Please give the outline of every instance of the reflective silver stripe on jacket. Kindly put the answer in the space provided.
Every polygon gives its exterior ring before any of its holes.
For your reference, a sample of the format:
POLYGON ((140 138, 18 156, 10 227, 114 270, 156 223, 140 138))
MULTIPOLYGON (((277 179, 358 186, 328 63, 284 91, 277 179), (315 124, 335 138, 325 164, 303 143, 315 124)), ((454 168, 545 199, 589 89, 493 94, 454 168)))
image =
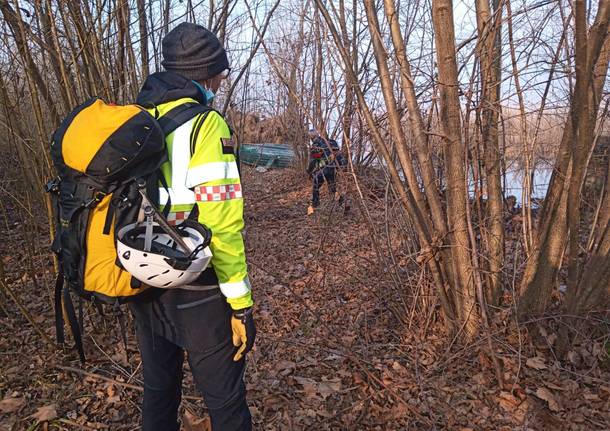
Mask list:
MULTIPOLYGON (((169 187, 169 194, 172 206, 177 205, 189 204, 193 205, 195 202, 195 193, 186 186, 186 180, 190 158, 190 136, 195 118, 183 124, 175 130, 172 143, 171 162, 171 181, 169 187)), ((159 194, 159 201, 161 205, 166 204, 168 199, 167 191, 162 187, 160 187, 159 194)))

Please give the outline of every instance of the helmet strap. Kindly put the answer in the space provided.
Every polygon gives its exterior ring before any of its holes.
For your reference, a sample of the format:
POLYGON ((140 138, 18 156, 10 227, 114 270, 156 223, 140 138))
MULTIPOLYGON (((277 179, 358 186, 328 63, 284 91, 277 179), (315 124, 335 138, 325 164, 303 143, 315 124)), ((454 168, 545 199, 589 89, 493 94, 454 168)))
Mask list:
POLYGON ((144 209, 144 213, 146 218, 145 221, 145 228, 144 247, 144 251, 151 252, 154 227, 153 224, 153 216, 154 212, 151 206, 147 205, 144 209))

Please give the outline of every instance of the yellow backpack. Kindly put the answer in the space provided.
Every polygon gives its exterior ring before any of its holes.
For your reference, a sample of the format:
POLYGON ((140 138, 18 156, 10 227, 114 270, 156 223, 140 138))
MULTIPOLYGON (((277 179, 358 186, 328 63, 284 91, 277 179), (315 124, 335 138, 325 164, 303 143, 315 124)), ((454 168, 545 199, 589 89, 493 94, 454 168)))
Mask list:
POLYGON ((159 184, 164 182, 158 168, 167 158, 164 138, 181 125, 209 108, 197 103, 185 103, 175 108, 160 118, 156 118, 137 105, 111 105, 98 98, 93 98, 73 110, 54 133, 51 144, 51 156, 58 175, 48 183, 46 189, 51 193, 55 216, 55 236, 52 247, 61 265, 55 288, 56 331, 58 342, 64 343, 64 327, 63 311, 65 311, 81 360, 85 360, 79 324, 70 295, 70 291, 87 300, 105 303, 118 304, 138 297, 148 289, 119 266, 116 249, 116 233, 124 226, 138 220, 142 198, 139 190, 144 189, 151 202, 157 205, 159 184))

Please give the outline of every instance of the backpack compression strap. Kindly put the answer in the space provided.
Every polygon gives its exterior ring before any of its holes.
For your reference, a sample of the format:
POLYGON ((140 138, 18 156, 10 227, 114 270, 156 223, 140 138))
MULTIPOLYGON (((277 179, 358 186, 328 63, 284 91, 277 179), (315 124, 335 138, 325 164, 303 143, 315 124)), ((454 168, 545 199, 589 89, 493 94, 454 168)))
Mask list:
MULTIPOLYGON (((62 345, 65 341, 63 312, 65 308, 69 326, 74 340, 75 346, 82 364, 86 361, 82 339, 82 332, 75 311, 68 287, 64 285, 64 275, 61 267, 56 280, 54 300, 55 298, 55 320, 57 341, 62 345)), ((81 321, 82 324, 82 316, 81 321)))
POLYGON ((64 323, 62 305, 62 292, 64 284, 64 278, 63 271, 60 267, 57 275, 56 282, 54 292, 54 300, 55 318, 56 332, 57 342, 60 344, 64 344, 65 340, 64 331, 64 323))
POLYGON ((80 327, 78 320, 70 294, 69 288, 65 287, 63 290, 62 299, 63 304, 65 308, 68 319, 68 322, 74 339, 76 350, 77 350, 82 364, 84 364, 86 361, 82 339, 82 335, 80 327))

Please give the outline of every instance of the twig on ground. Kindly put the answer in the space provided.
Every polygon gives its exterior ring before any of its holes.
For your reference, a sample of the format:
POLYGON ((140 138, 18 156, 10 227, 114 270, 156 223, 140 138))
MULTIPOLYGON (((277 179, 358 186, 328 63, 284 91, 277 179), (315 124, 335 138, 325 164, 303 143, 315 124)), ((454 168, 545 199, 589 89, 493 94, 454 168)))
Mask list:
POLYGON ((100 428, 96 428, 77 423, 71 420, 63 418, 61 418, 57 420, 57 421, 70 426, 73 427, 77 427, 75 428, 80 429, 88 431, 96 431, 100 428))

